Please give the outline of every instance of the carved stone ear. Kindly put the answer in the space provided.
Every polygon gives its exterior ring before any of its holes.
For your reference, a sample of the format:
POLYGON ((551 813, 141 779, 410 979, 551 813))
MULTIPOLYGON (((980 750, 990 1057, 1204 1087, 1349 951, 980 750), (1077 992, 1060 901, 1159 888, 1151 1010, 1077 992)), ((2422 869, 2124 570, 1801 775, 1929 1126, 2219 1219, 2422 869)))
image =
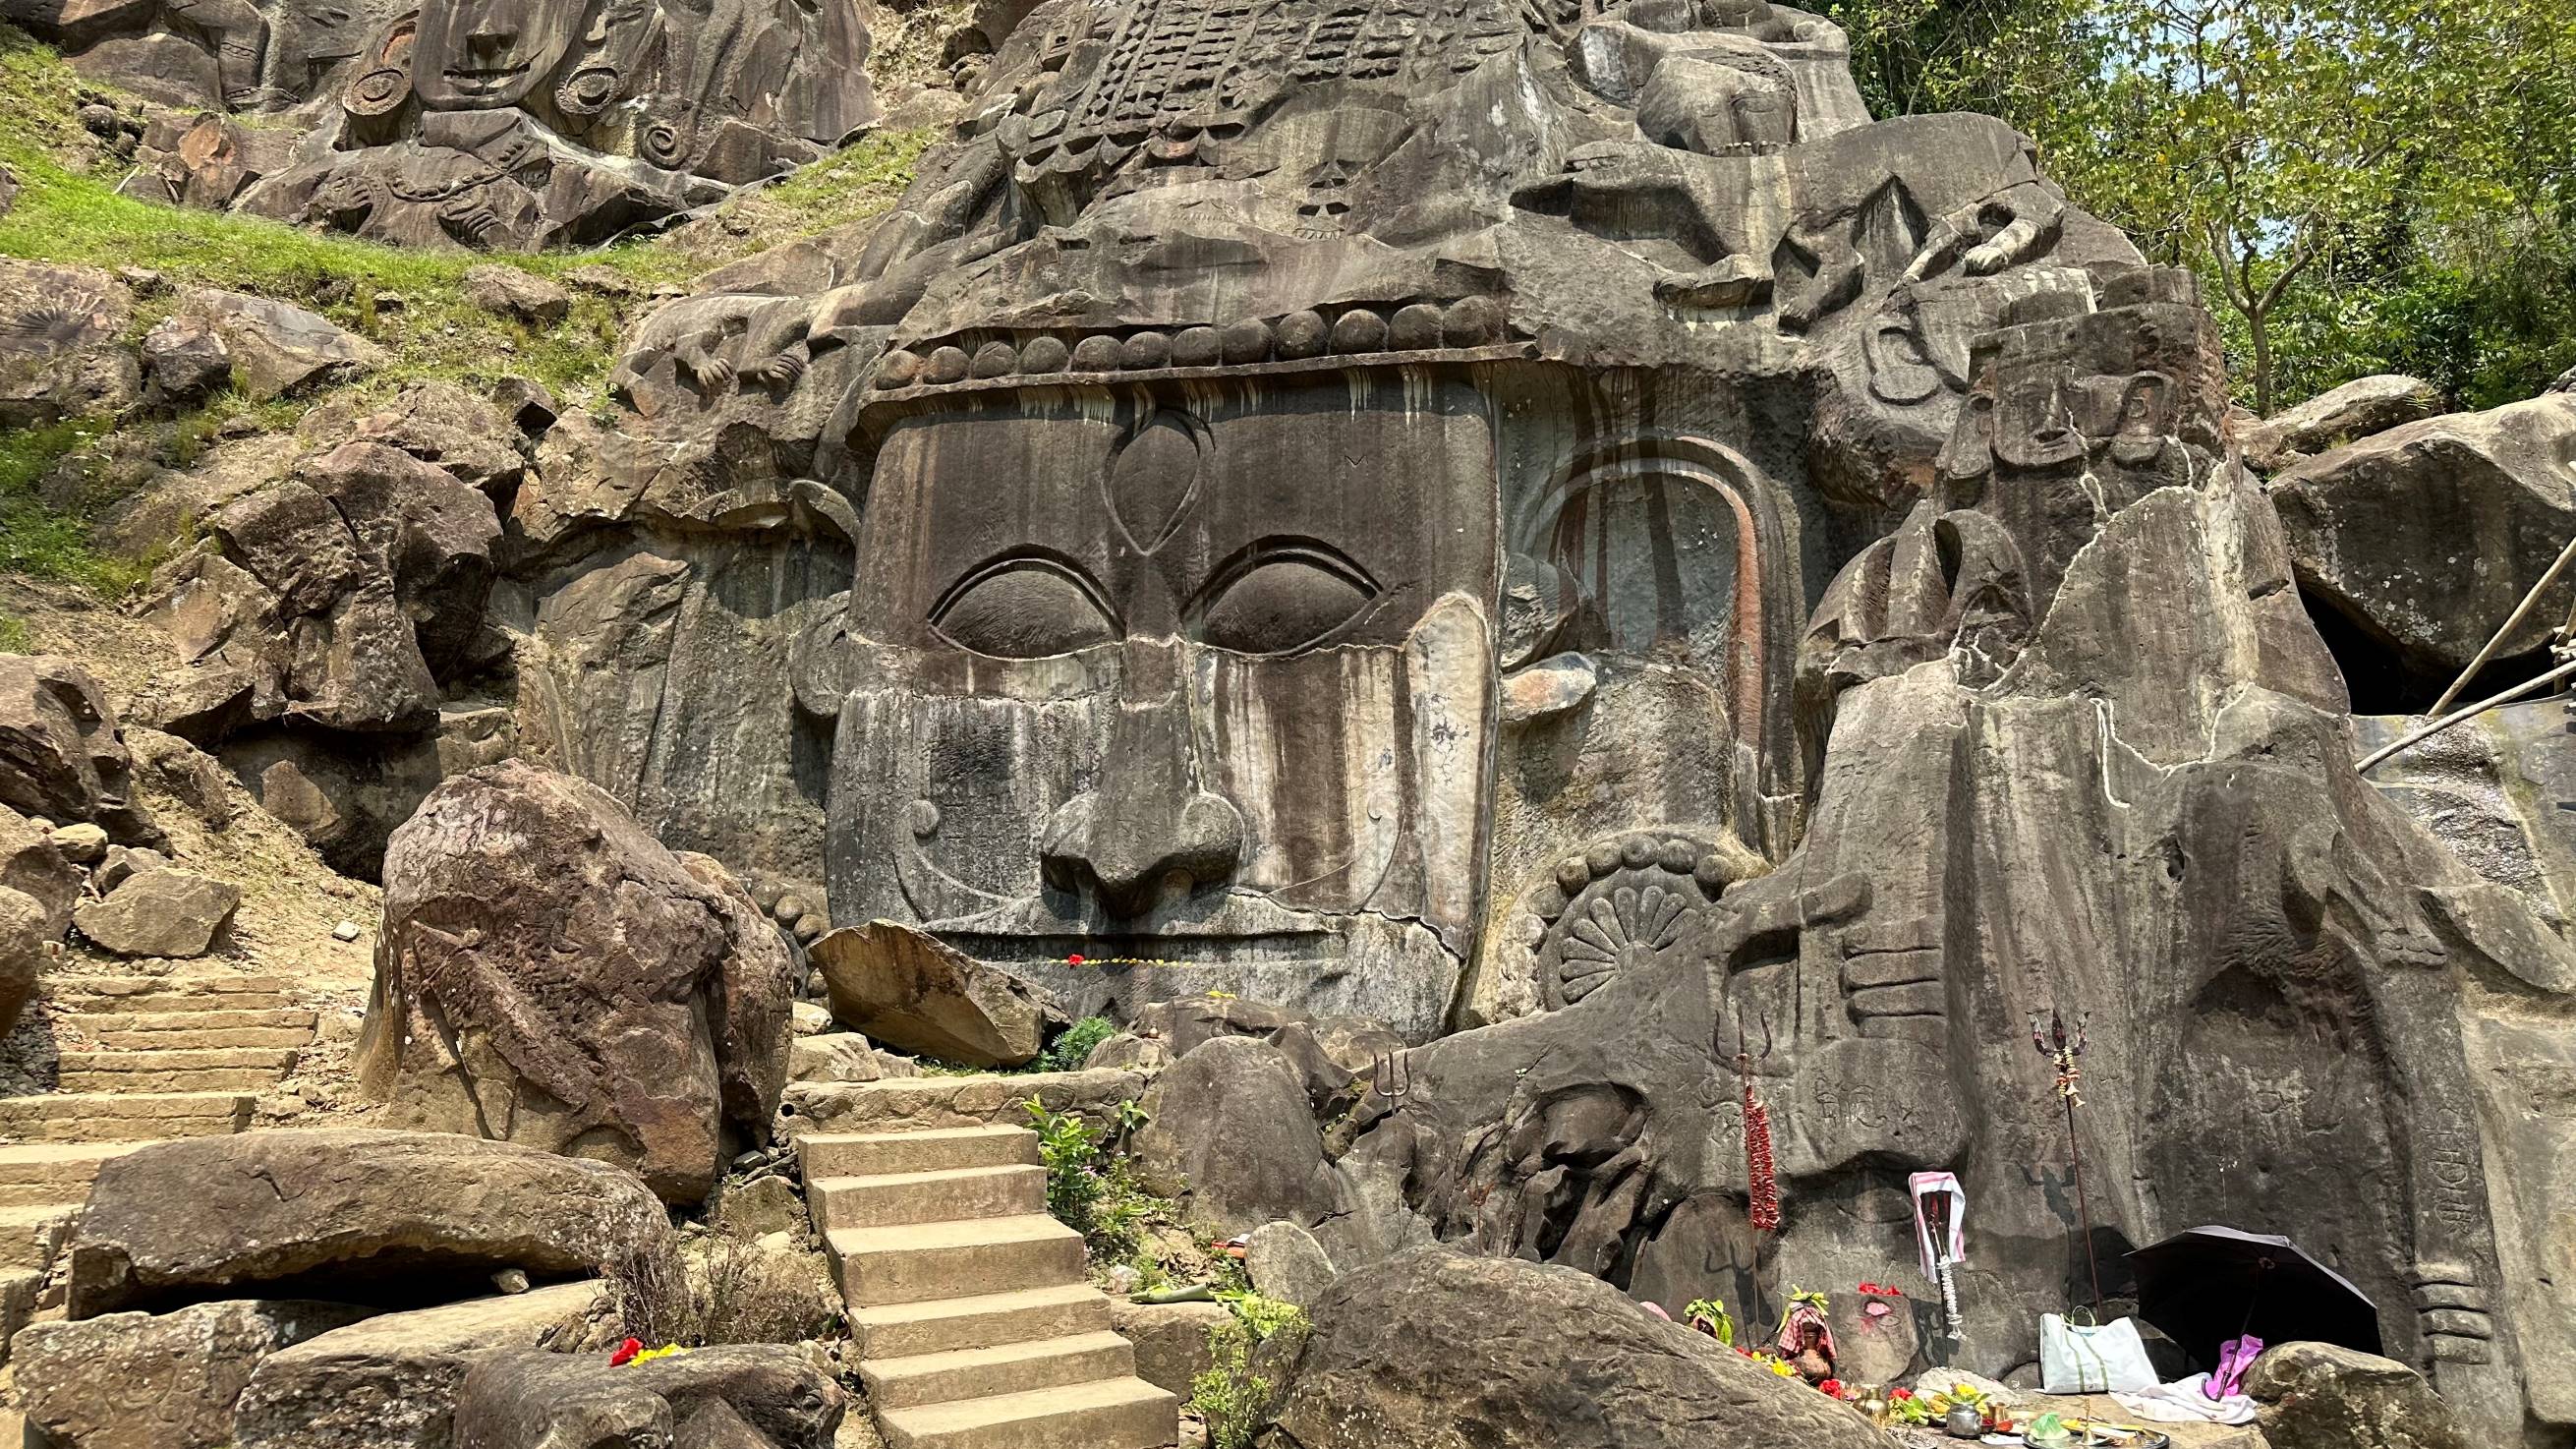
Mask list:
POLYGON ((624 77, 617 67, 603 56, 592 56, 571 69, 557 88, 555 98, 557 110, 568 117, 587 117, 597 115, 615 101, 623 91, 624 77))
POLYGON ((411 63, 420 20, 417 10, 396 18, 369 52, 366 62, 344 88, 341 100, 344 111, 353 118, 368 119, 390 114, 405 105, 413 95, 411 63))

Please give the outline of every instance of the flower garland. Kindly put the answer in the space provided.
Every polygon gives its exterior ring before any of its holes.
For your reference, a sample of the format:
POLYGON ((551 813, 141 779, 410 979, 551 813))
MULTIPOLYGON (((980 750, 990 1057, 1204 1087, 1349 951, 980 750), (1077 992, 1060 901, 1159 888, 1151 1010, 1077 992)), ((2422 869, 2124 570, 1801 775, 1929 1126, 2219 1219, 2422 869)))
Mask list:
POLYGON ((1749 1071, 1742 1077, 1744 1136, 1748 1168, 1750 1224, 1756 1232, 1776 1231, 1781 1219, 1780 1200, 1767 1105, 1757 1097, 1749 1071))

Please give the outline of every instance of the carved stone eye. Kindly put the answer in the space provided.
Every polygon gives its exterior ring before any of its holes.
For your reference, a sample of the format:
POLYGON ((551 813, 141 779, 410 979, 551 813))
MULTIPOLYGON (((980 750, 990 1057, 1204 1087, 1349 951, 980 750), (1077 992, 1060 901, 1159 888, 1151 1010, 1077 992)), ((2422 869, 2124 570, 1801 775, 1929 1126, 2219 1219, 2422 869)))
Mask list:
POLYGON ((1253 546, 1215 576, 1195 609, 1195 636, 1210 646, 1251 654, 1283 654, 1318 644, 1356 617, 1381 592, 1362 569, 1336 551, 1315 543, 1266 541, 1253 546))
POLYGON ((1012 659, 1043 658, 1114 641, 1122 633, 1113 611, 1094 585, 1070 565, 1045 557, 1021 556, 990 563, 958 580, 931 610, 931 627, 950 643, 979 654, 1012 659))

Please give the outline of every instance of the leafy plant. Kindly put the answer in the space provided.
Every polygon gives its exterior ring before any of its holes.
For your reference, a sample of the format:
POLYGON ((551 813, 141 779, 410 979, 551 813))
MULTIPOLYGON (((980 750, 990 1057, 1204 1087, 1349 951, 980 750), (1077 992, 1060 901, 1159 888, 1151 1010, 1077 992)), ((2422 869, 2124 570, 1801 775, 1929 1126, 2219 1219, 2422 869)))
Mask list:
POLYGON ((1255 1340, 1238 1320, 1230 1319, 1210 1329, 1211 1367, 1193 1377, 1189 1408, 1205 1421, 1210 1449, 1248 1449, 1268 1409, 1271 1387, 1267 1379, 1250 1371, 1250 1357, 1255 1340))
POLYGON ((1116 1034, 1119 1029, 1116 1022, 1104 1016, 1090 1016, 1075 1022, 1063 1031, 1038 1059, 1038 1069, 1048 1071, 1069 1071, 1081 1069, 1094 1049, 1103 1041, 1116 1034))
POLYGON ((1034 1095, 1023 1104, 1039 1137, 1041 1161, 1047 1172, 1049 1213, 1084 1236, 1087 1248, 1097 1262, 1125 1262, 1137 1256, 1142 1246, 1144 1223, 1155 1203, 1134 1180, 1133 1169, 1110 1136, 1090 1126, 1079 1114, 1054 1112, 1034 1095))
POLYGON ((1684 1323, 1694 1326, 1704 1323, 1708 1325, 1708 1330, 1723 1346, 1734 1346, 1736 1338, 1736 1325, 1722 1301, 1714 1299, 1694 1299, 1685 1306, 1684 1323))

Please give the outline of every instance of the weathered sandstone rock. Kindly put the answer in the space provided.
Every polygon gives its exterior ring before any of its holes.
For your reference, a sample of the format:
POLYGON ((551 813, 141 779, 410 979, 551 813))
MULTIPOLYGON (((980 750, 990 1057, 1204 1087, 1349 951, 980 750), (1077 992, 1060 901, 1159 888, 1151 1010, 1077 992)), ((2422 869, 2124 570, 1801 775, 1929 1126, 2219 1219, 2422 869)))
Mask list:
POLYGON ((1428 1449, 1755 1449, 1787 1444, 1882 1449, 1895 1443, 1853 1410, 1794 1380, 1784 1380, 1700 1334, 1648 1314, 1619 1291, 1579 1273, 1507 1259, 1480 1258, 1424 1247, 1340 1280, 1315 1309, 1312 1334, 1277 1409, 1280 1427, 1305 1449, 1370 1449, 1393 1442, 1428 1449))
POLYGON ((152 1144, 106 1162, 95 1181, 71 1259, 70 1312, 82 1318, 123 1308, 321 1286, 398 1298, 443 1297, 495 1270, 515 1267, 543 1277, 588 1276, 618 1253, 653 1245, 670 1233, 664 1209, 640 1181, 620 1168, 467 1136, 360 1129, 286 1129, 152 1144))
POLYGON ((700 1200, 713 1183, 728 1137, 764 1139, 786 1070, 786 1017, 796 962, 748 897, 708 861, 674 856, 596 786, 512 762, 449 780, 393 835, 385 857, 385 924, 359 1064, 364 1084, 387 1101, 387 1123, 472 1133, 631 1166, 669 1200, 700 1200))
POLYGON ((196 1304, 162 1315, 119 1313, 81 1321, 32 1324, 11 1341, 14 1369, 29 1421, 64 1449, 229 1449, 234 1444, 233 1405, 267 1356, 366 1316, 370 1310, 336 1303, 288 1301, 223 1301, 196 1304))
POLYGON ((922 932, 892 922, 878 921, 829 933, 811 945, 809 955, 824 979, 834 1017, 849 1027, 898 1048, 961 1065, 990 1067, 1026 1064, 1042 1050, 1046 1025, 1063 1017, 1050 994, 1002 970, 980 963, 922 932))

